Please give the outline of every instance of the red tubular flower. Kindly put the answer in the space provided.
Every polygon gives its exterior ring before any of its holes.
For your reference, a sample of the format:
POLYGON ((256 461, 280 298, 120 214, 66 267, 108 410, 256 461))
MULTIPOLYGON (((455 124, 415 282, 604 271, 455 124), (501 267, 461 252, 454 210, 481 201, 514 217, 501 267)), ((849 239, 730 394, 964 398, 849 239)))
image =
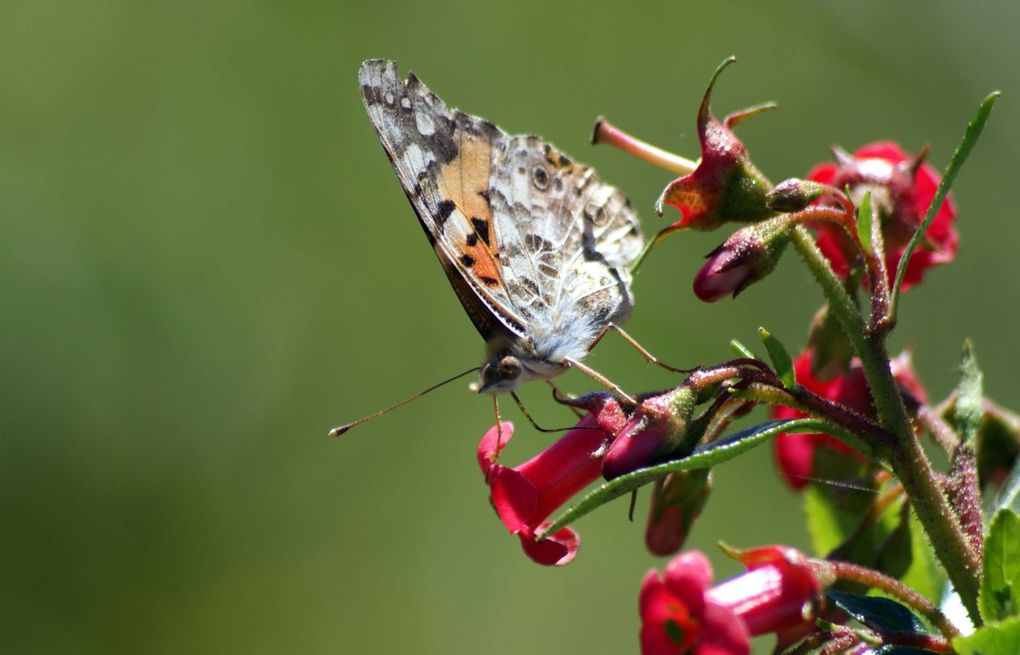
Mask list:
POLYGON ((608 394, 592 396, 589 412, 579 423, 548 448, 526 462, 512 468, 493 463, 512 435, 513 427, 509 422, 502 423, 502 436, 494 426, 483 437, 477 449, 478 462, 489 486, 493 506, 510 533, 518 535, 526 554, 536 562, 546 565, 566 565, 576 554, 580 539, 567 527, 537 542, 534 534, 543 527, 545 519, 572 496, 599 477, 602 463, 600 455, 605 445, 624 424, 625 417, 617 401, 608 394))
MULTIPOLYGON (((796 378, 801 385, 818 395, 869 417, 874 417, 872 400, 860 362, 855 359, 851 362, 849 370, 828 380, 819 380, 812 371, 812 351, 808 350, 798 355, 794 362, 796 378)), ((795 490, 802 490, 813 476, 815 449, 821 447, 839 452, 858 454, 853 449, 829 435, 818 433, 782 433, 774 439, 777 464, 788 484, 795 490)), ((892 372, 902 391, 921 402, 927 402, 926 393, 911 365, 909 354, 904 353, 892 361, 892 372)), ((803 418, 805 414, 789 407, 779 406, 772 409, 773 417, 779 419, 803 418)))
POLYGON ((642 623, 640 642, 643 655, 747 655, 750 651, 750 637, 783 630, 812 621, 815 609, 821 601, 822 588, 807 558, 793 549, 772 546, 739 553, 738 558, 749 568, 748 572, 711 588, 712 570, 707 558, 696 550, 680 554, 668 564, 661 578, 656 571, 649 571, 642 583, 639 606, 642 623))
POLYGON ((773 212, 768 208, 766 198, 772 186, 768 179, 753 165, 743 143, 736 137, 731 128, 748 117, 774 105, 765 105, 733 114, 720 121, 711 114, 709 106, 712 89, 719 74, 732 59, 719 67, 712 79, 701 103, 697 119, 697 127, 701 149, 701 159, 695 171, 670 183, 662 193, 656 205, 657 214, 662 215, 664 203, 676 207, 684 216, 669 229, 690 228, 700 230, 711 230, 726 222, 755 222, 771 216, 773 212))
MULTIPOLYGON (((934 197, 941 178, 931 166, 923 162, 923 154, 911 158, 896 142, 882 141, 864 146, 851 155, 836 148, 834 152, 838 162, 820 164, 809 173, 809 179, 843 189, 848 185, 856 203, 868 190, 880 212, 888 273, 892 281, 908 241, 921 223, 934 197)), ((958 247, 958 235, 953 225, 956 215, 955 205, 950 194, 942 204, 919 247, 914 251, 908 264, 902 286, 905 290, 921 282, 925 271, 932 266, 953 261, 958 247)), ((818 245, 839 275, 846 275, 856 252, 839 228, 824 226, 819 228, 818 245)))

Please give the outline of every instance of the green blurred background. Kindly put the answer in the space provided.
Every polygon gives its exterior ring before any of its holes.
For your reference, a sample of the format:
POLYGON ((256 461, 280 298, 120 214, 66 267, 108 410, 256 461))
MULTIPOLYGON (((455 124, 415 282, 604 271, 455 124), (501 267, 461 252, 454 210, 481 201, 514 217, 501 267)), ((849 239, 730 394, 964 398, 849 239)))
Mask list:
MULTIPOLYGON (((981 97, 996 87, 1006 92, 956 188, 963 239, 957 264, 937 270, 906 298, 894 346, 914 345, 918 367, 936 399, 952 387, 961 339, 974 337, 992 396, 1016 407, 1014 326, 1019 322, 1016 193, 1020 5, 1014 2, 614 3, 520 1, 513 3, 28 2, 7 0, 0 9, 0 651, 14 653, 565 653, 636 653, 638 580, 654 560, 642 550, 643 517, 629 524, 622 500, 579 522, 583 551, 570 567, 553 571, 530 564, 493 515, 473 457, 477 440, 492 421, 490 404, 456 384, 333 443, 325 431, 478 362, 483 346, 448 287, 363 112, 354 76, 362 59, 387 56, 414 70, 449 103, 490 118, 512 132, 540 132, 631 194, 650 232, 661 225, 650 206, 669 176, 610 149, 586 144, 597 113, 661 145, 697 157, 694 113, 708 77, 721 58, 736 53, 741 62, 724 74, 713 103, 719 114, 772 98, 784 107, 740 128, 756 161, 774 180, 805 173, 835 142, 850 148, 877 138, 898 138, 909 150, 931 143, 933 164, 943 168, 981 97)), ((727 356, 731 336, 752 344, 761 323, 796 348, 820 297, 793 256, 736 302, 697 303, 689 287, 702 256, 725 237, 720 233, 676 237, 651 259, 636 282, 638 309, 628 328, 650 349, 675 364, 709 363, 727 356)), ((807 547, 797 498, 783 488, 764 449, 718 469, 716 492, 689 543, 712 552, 720 576, 738 570, 713 551, 716 539, 742 546, 781 541, 807 547)), ((670 380, 611 337, 589 361, 629 389, 656 388, 670 380)), ((504 461, 518 462, 548 443, 507 408, 520 430, 504 461)), ((523 394, 538 420, 550 425, 569 420, 540 386, 523 394)), ((576 392, 593 386, 571 373, 562 382, 576 392)))

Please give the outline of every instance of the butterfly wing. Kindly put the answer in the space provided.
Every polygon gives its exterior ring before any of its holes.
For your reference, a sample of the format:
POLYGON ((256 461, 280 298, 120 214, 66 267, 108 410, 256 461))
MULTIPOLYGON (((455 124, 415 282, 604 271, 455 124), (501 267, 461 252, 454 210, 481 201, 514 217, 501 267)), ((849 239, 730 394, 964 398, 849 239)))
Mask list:
POLYGON ((524 337, 527 331, 524 319, 516 313, 505 286, 498 256, 497 237, 489 202, 490 170, 493 149, 503 145, 507 137, 502 131, 487 121, 450 109, 411 73, 406 82, 401 81, 395 62, 370 59, 361 65, 359 79, 364 105, 407 196, 441 261, 454 289, 479 332, 488 340, 498 331, 524 337))
POLYGON ((568 357, 582 359, 592 341, 610 321, 618 323, 626 319, 633 305, 629 268, 642 250, 643 242, 638 219, 627 198, 619 190, 601 181, 593 169, 577 163, 537 136, 514 136, 499 150, 491 166, 490 201, 500 245, 504 282, 516 312, 527 320, 536 358, 556 362, 568 357))
POLYGON ((412 74, 402 82, 394 62, 370 60, 362 64, 359 77, 364 104, 405 191, 435 249, 460 300, 485 339, 509 334, 522 342, 536 359, 559 362, 566 357, 583 358, 593 338, 611 321, 620 322, 629 315, 632 305, 629 268, 643 246, 638 220, 624 194, 601 181, 592 168, 576 163, 536 136, 509 136, 490 122, 448 107, 412 74))

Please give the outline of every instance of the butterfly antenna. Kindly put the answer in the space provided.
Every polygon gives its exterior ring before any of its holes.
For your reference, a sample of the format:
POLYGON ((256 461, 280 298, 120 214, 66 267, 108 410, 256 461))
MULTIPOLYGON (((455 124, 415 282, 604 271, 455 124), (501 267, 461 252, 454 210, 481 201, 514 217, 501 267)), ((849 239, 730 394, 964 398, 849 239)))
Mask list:
POLYGON ((469 374, 479 371, 481 367, 474 367, 463 372, 446 379, 423 390, 401 401, 367 416, 352 422, 333 428, 329 433, 329 437, 338 437, 344 434, 354 427, 372 420, 413 401, 447 384, 463 377, 469 374))

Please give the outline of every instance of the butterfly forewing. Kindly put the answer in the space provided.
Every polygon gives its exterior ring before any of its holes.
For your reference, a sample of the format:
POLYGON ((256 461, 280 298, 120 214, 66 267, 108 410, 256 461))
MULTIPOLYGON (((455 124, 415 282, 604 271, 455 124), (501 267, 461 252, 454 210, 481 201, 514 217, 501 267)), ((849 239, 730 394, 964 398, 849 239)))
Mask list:
MULTIPOLYGON (((490 123, 451 110, 413 75, 403 82, 394 63, 370 59, 362 65, 358 76, 365 107, 410 201, 445 267, 456 271, 475 297, 506 329, 520 336, 525 336, 525 326, 521 318, 515 314, 503 284, 499 265, 494 254, 495 235, 487 199, 491 149, 506 136, 490 123)), ((475 323, 484 336, 492 328, 475 323)), ((470 306, 468 314, 477 314, 470 306)), ((457 293, 464 300, 463 289, 457 293)))

